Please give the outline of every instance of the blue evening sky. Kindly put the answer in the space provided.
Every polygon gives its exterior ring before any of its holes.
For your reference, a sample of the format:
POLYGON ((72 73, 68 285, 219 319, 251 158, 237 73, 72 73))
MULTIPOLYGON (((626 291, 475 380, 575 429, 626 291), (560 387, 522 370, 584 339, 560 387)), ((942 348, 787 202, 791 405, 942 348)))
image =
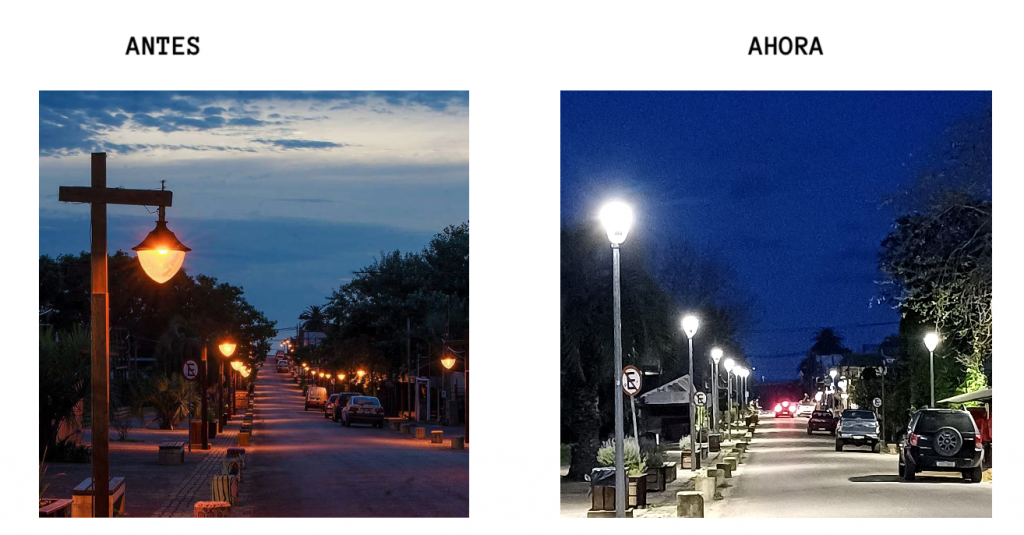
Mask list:
POLYGON ((991 92, 568 92, 562 94, 561 215, 563 222, 594 221, 601 202, 614 196, 633 203, 637 221, 630 237, 642 236, 647 245, 666 248, 685 243, 732 274, 736 294, 726 298, 749 304, 748 319, 739 335, 744 351, 767 381, 796 378, 796 368, 817 328, 836 327, 854 352, 898 332, 899 313, 872 301, 878 294, 877 252, 896 215, 882 200, 916 178, 950 125, 991 107, 991 92))
MULTIPOLYGON (((174 194, 174 205, 166 210, 169 226, 192 250, 184 264, 189 273, 203 273, 244 288, 247 299, 282 327, 295 326, 298 314, 309 305, 323 303, 327 295, 385 250, 419 251, 443 227, 468 220, 468 92, 40 92, 39 172, 40 254, 77 253, 89 249, 88 207, 57 202, 58 186, 89 185, 89 152, 108 152, 108 187, 159 189, 161 179, 174 194)), ((109 251, 131 249, 152 229, 156 218, 141 207, 109 207, 109 251)))

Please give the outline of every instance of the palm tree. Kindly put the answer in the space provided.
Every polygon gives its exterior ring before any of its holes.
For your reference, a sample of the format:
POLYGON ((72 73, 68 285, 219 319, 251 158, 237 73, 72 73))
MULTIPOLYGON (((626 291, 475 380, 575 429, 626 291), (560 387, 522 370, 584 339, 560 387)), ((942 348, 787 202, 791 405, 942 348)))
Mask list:
POLYGON ((311 305, 299 315, 298 319, 302 320, 301 327, 304 332, 323 332, 326 324, 326 318, 324 314, 324 307, 321 305, 311 305))
POLYGON ((53 452, 61 426, 66 423, 77 425, 81 423, 75 421, 75 408, 85 397, 88 391, 91 366, 89 354, 90 340, 90 331, 78 323, 70 332, 54 332, 53 328, 48 326, 40 328, 39 338, 40 378, 40 437, 39 446, 41 455, 47 448, 53 452))
POLYGON ((842 345, 842 337, 838 332, 831 328, 821 328, 812 339, 815 343, 810 349, 809 352, 819 356, 828 355, 843 355, 851 353, 851 350, 842 345))

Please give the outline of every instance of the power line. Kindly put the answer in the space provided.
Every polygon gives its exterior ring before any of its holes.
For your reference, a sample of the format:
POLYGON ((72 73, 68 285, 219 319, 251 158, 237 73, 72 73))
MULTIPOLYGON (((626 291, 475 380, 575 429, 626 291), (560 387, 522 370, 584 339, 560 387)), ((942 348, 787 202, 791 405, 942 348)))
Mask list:
MULTIPOLYGON (((796 332, 814 331, 823 328, 821 325, 810 327, 795 327, 789 328, 750 330, 744 332, 746 333, 773 333, 796 332)), ((894 322, 861 323, 830 326, 824 328, 831 328, 836 330, 843 329, 848 329, 883 326, 900 325, 899 321, 894 322)))

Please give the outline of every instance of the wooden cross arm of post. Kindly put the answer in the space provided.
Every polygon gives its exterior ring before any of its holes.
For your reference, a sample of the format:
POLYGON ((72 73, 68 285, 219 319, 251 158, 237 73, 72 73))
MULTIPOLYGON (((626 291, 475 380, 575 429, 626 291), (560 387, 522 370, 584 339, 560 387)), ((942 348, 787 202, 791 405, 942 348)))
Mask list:
POLYGON ((74 187, 60 186, 58 201, 65 202, 98 204, 137 205, 167 207, 172 206, 172 192, 165 190, 153 190, 83 187, 74 187))

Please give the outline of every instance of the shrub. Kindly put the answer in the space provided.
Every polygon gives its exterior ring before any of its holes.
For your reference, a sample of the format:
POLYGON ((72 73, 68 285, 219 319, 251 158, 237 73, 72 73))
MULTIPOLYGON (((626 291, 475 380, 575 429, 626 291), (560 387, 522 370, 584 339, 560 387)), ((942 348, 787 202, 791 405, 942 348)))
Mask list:
POLYGON ((653 439, 642 437, 640 441, 640 448, 642 455, 646 460, 646 465, 654 467, 661 467, 664 463, 666 459, 664 451, 653 439))
MULTIPOLYGON (((647 469, 646 459, 642 453, 635 437, 625 437, 623 444, 623 453, 625 469, 628 476, 639 476, 645 474, 647 469)), ((598 450, 597 458, 598 462, 601 466, 614 466, 615 460, 615 448, 614 439, 607 439, 598 450)))
POLYGON ((92 446, 77 444, 73 439, 69 437, 57 441, 55 446, 50 455, 50 462, 90 463, 92 459, 92 446))
POLYGON ((130 414, 124 417, 113 417, 111 424, 117 432, 119 441, 126 441, 129 433, 133 426, 134 417, 130 414))

